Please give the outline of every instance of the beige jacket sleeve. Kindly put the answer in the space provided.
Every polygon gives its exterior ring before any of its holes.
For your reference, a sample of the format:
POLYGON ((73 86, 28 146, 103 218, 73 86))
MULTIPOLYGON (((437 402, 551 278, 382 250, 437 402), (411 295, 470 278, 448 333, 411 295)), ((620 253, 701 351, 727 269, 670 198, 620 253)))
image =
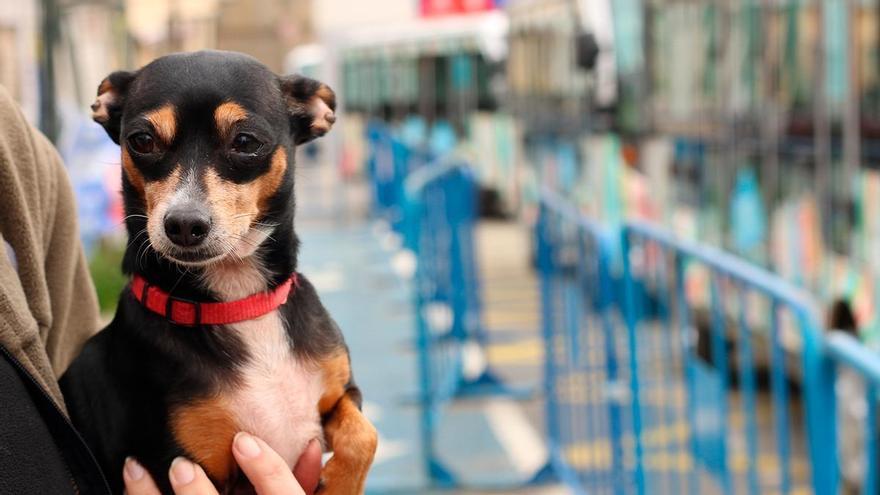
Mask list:
POLYGON ((70 183, 57 151, 45 137, 27 123, 19 109, 4 88, 0 87, 0 238, 5 242, 0 242, 0 342, 41 384, 63 409, 63 400, 56 381, 79 351, 84 343, 98 328, 98 309, 97 300, 78 234, 76 208, 70 183))

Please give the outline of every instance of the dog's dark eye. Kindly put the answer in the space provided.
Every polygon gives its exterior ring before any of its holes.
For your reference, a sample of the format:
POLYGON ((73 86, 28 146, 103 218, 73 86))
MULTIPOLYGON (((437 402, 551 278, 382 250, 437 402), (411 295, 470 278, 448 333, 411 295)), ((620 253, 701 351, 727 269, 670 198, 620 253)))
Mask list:
POLYGON ((263 143, 258 140, 254 137, 248 134, 241 133, 236 135, 232 142, 231 147, 234 152, 242 154, 247 154, 249 155, 257 153, 262 147, 263 143))
POLYGON ((156 147, 154 139, 147 133, 141 132, 133 135, 128 138, 130 148, 141 154, 146 154, 153 153, 156 147))

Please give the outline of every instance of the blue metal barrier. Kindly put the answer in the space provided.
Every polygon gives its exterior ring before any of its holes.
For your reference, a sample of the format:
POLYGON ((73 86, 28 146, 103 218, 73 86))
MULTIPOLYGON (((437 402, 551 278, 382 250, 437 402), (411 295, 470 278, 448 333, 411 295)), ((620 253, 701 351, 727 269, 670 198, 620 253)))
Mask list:
POLYGON ((639 279, 660 297, 659 317, 639 321, 634 317, 641 302, 634 291, 627 289, 625 317, 628 332, 633 412, 634 461, 637 493, 763 493, 771 490, 786 493, 807 488, 818 494, 836 493, 837 481, 833 369, 823 351, 821 332, 814 313, 815 301, 802 291, 777 276, 719 250, 679 240, 659 227, 643 223, 628 223, 622 230, 624 273, 628 289, 639 279), (769 370, 769 393, 758 388, 758 363, 769 370), (803 400, 790 392, 790 380, 801 384, 803 400), (807 439, 807 445, 797 443, 798 439, 807 439))
POLYGON ((439 460, 434 443, 434 435, 442 407, 454 398, 517 393, 504 385, 487 366, 474 372, 465 368, 467 352, 481 352, 484 362, 487 336, 481 320, 481 306, 479 276, 475 252, 474 229, 478 218, 477 185, 468 165, 452 158, 420 168, 406 179, 403 226, 404 246, 415 254, 414 301, 421 390, 423 446, 427 472, 437 484, 455 487, 457 478, 439 460))
POLYGON ((416 149, 406 144, 401 138, 397 137, 387 125, 379 122, 370 122, 366 131, 368 146, 367 168, 371 178, 374 215, 386 220, 395 231, 402 234, 404 216, 403 207, 405 200, 404 184, 407 177, 414 171, 434 162, 433 153, 426 149, 416 149))
MULTIPOLYGON (((816 302, 804 291, 773 274, 715 248, 681 240, 657 226, 635 221, 613 228, 588 220, 559 196, 544 189, 536 229, 536 265, 540 277, 545 376, 543 386, 550 460, 538 477, 561 479, 578 493, 789 493, 807 491, 819 494, 838 493, 842 467, 836 415, 835 370, 864 380, 865 417, 859 419, 866 439, 858 476, 844 475, 845 482, 871 494, 876 489, 877 389, 880 384, 880 358, 850 338, 836 335, 826 339, 815 315, 816 302)), ((435 484, 454 488, 459 481, 440 459, 433 439, 445 405, 470 391, 502 386, 487 369, 476 378, 466 376, 465 363, 470 342, 485 349, 486 335, 481 322, 481 296, 473 235, 477 217, 477 186, 467 165, 450 158, 408 170, 401 198, 399 227, 417 262, 413 288, 419 361, 422 441, 426 469, 435 484)))
POLYGON ((463 270, 454 270, 452 263, 459 258, 450 254, 462 248, 462 234, 468 235, 470 225, 473 221, 468 205, 471 180, 461 167, 449 166, 425 171, 409 179, 406 188, 404 243, 415 254, 416 264, 413 292, 415 317, 417 324, 417 343, 420 385, 422 449, 426 472, 435 483, 444 486, 455 486, 457 482, 455 477, 439 458, 434 439, 443 406, 453 399, 462 380, 463 342, 459 336, 467 319, 461 307, 471 295, 455 289, 462 285, 463 270), (459 309, 457 319, 454 308, 459 309))
POLYGON ((399 140, 393 136, 390 128, 381 123, 373 122, 368 126, 367 133, 368 147, 369 151, 367 168, 372 178, 373 192, 373 204, 374 214, 388 221, 395 230, 400 232, 403 217, 402 206, 404 202, 404 181, 410 171, 410 149, 399 140))
MULTIPOLYGON (((425 267, 427 275, 435 275, 435 279, 425 283, 435 292, 434 308, 441 312, 447 307, 452 318, 446 336, 471 345, 473 350, 484 354, 489 343, 487 333, 482 321, 482 305, 480 279, 474 236, 478 215, 478 185, 468 164, 450 156, 417 169, 407 179, 405 185, 405 212, 402 228, 404 235, 404 246, 416 254, 417 266, 425 267)), ((524 395, 519 391, 511 390, 487 366, 473 373, 463 373, 455 396, 524 395)))
POLYGON ((545 415, 551 471, 579 493, 615 491, 622 494, 633 482, 633 471, 627 464, 627 446, 623 428, 631 421, 625 406, 626 368, 621 368, 622 334, 615 330, 622 327, 611 271, 614 265, 616 240, 611 231, 587 220, 561 198, 548 190, 541 193, 540 212, 536 228, 537 258, 542 300, 542 329, 545 355, 544 384, 545 415))
POLYGON ((368 150, 365 167, 369 175, 372 188, 373 213, 382 217, 385 209, 394 203, 392 180, 394 175, 393 162, 390 153, 390 132, 386 125, 376 121, 372 121, 367 124, 365 135, 368 150))
MULTIPOLYGON (((823 347, 823 337, 814 312, 817 303, 807 294, 778 277, 736 257, 710 247, 683 241, 653 225, 635 222, 612 230, 585 218, 558 196, 543 190, 536 232, 542 295, 542 322, 545 346, 545 407, 552 471, 578 493, 754 493, 811 491, 818 494, 837 493, 838 477, 833 366, 823 347), (615 290, 616 269, 622 270, 625 293, 615 290)), ((854 344, 863 354, 846 362, 854 368, 880 375, 880 358, 854 344)), ((869 410, 871 442, 866 449, 869 464, 876 458, 873 404, 869 410)), ((877 482, 872 474, 864 476, 862 486, 873 488, 877 482)), ((868 402, 876 400, 873 387, 868 389, 868 402)))

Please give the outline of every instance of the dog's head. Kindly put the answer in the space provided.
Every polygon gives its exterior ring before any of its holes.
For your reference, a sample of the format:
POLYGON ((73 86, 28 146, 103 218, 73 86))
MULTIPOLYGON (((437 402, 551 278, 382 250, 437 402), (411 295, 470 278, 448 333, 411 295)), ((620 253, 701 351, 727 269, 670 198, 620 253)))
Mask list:
POLYGON ((182 265, 204 265, 232 256, 242 258, 253 253, 270 234, 279 215, 291 208, 293 189, 292 166, 295 146, 325 134, 335 121, 335 94, 324 84, 299 76, 279 77, 250 56, 228 52, 208 51, 165 56, 134 72, 113 72, 100 85, 92 116, 121 147, 126 214, 143 222, 150 243, 159 254, 182 265))

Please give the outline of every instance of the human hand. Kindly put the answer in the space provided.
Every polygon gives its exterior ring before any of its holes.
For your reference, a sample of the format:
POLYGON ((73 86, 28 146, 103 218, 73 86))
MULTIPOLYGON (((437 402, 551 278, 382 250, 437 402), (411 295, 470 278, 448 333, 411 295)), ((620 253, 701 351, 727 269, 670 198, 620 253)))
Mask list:
MULTIPOLYGON (((317 440, 313 440, 308 446, 291 472, 284 460, 263 441, 244 432, 237 434, 233 441, 233 454, 239 466, 251 482, 259 495, 312 495, 319 483, 321 464, 321 448, 317 440)), ((169 471, 169 478, 175 495, 217 495, 218 491, 200 466, 180 456, 173 462, 169 471)), ((155 483, 143 467, 132 458, 128 458, 125 463, 123 476, 127 495, 161 495, 155 483)))

